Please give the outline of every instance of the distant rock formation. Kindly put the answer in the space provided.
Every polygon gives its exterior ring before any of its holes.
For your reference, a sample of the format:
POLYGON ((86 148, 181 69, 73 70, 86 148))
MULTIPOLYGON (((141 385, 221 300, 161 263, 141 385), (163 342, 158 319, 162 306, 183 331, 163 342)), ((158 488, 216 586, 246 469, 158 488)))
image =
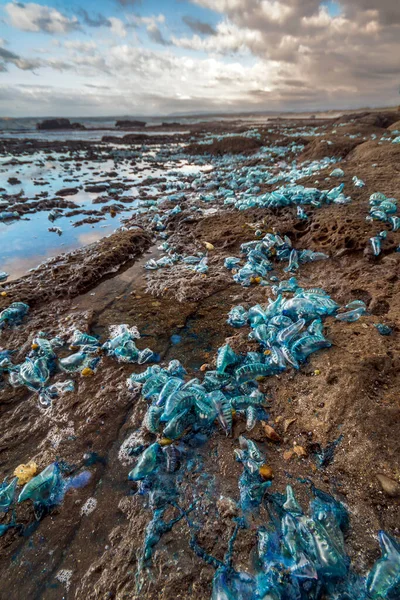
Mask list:
POLYGON ((39 130, 48 130, 69 129, 74 129, 83 130, 87 128, 81 123, 71 123, 69 119, 63 118, 55 118, 53 119, 47 119, 39 123, 37 123, 36 128, 39 130))
POLYGON ((138 120, 117 120, 115 126, 118 128, 141 128, 146 126, 146 122, 138 120))

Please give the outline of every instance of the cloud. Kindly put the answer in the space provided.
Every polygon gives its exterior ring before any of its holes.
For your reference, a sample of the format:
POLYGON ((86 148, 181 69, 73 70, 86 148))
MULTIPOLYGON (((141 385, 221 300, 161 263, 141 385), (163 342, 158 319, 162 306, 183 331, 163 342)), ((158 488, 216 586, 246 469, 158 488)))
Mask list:
MULTIPOLYGON (((55 38, 41 45, 49 54, 33 51, 29 59, 14 53, 8 46, 0 45, 0 69, 40 70, 40 85, 48 81, 52 86, 3 86, 0 101, 0 112, 19 111, 26 114, 36 110, 42 114, 60 113, 71 114, 158 114, 167 112, 301 109, 314 110, 326 108, 397 104, 400 75, 398 56, 400 25, 400 3, 389 0, 340 0, 340 8, 332 9, 332 3, 315 0, 190 0, 195 4, 213 11, 219 22, 214 26, 187 15, 183 17, 186 35, 171 35, 164 14, 153 15, 145 12, 146 2, 140 15, 131 10, 117 12, 116 1, 114 14, 92 13, 82 9, 76 13, 80 21, 53 8, 34 4, 7 3, 21 30, 69 33, 81 27, 90 35, 90 28, 105 28, 95 41, 80 36, 70 36, 62 42, 55 38), (125 37, 130 28, 138 29, 134 44, 125 37), (37 15, 44 10, 46 18, 37 15)), ((12 17, 8 8, 8 20, 12 24, 12 17)), ((118 1, 119 6, 129 3, 118 1)))
POLYGON ((194 18, 188 15, 182 16, 182 21, 195 33, 206 35, 215 35, 216 33, 214 28, 210 24, 194 18))
POLYGON ((91 53, 97 48, 97 44, 93 41, 86 42, 82 42, 77 40, 68 40, 63 43, 64 47, 71 50, 75 50, 79 52, 91 53))
POLYGON ((127 33, 126 31, 126 27, 123 22, 119 18, 113 17, 106 18, 103 14, 99 13, 91 15, 84 9, 80 9, 79 13, 83 19, 84 24, 90 27, 98 28, 99 27, 105 27, 110 28, 111 32, 115 35, 119 37, 125 37, 127 33))
POLYGON ((155 23, 152 23, 147 26, 147 31, 149 39, 154 42, 161 45, 166 46, 170 44, 170 42, 165 39, 159 28, 155 23))
POLYGON ((79 11, 80 16, 83 18, 84 24, 90 27, 110 27, 111 25, 110 20, 100 13, 95 14, 90 16, 86 9, 81 8, 79 11))
POLYGON ((24 4, 19 2, 5 4, 5 9, 10 21, 11 25, 16 28, 24 31, 53 33, 67 33, 80 28, 77 17, 69 18, 54 8, 33 3, 24 4))
POLYGON ((142 0, 116 0, 117 4, 124 6, 129 6, 140 5, 142 2, 142 0))
POLYGON ((97 89, 109 90, 112 89, 110 86, 101 85, 91 84, 86 83, 85 86, 85 87, 97 89))
POLYGON ((110 17, 109 20, 111 24, 111 29, 112 33, 119 37, 126 37, 127 32, 123 23, 121 20, 115 17, 110 17))
POLYGON ((214 35, 205 38, 195 35, 190 38, 177 38, 173 35, 170 42, 176 46, 191 50, 200 51, 211 53, 230 54, 230 53, 251 51, 256 54, 260 52, 264 43, 262 33, 246 28, 241 28, 227 21, 223 21, 218 24, 214 35))
POLYGON ((165 15, 161 13, 157 15, 143 16, 133 14, 131 15, 127 15, 127 27, 136 27, 145 26, 149 38, 152 42, 165 46, 171 45, 169 41, 165 39, 160 29, 159 28, 159 24, 165 23, 165 15))
POLYGON ((0 46, 0 60, 2 61, 0 64, 0 70, 6 73, 7 69, 6 63, 11 63, 15 65, 18 69, 26 71, 33 70, 40 66, 40 61, 36 60, 30 60, 23 58, 16 54, 0 46))

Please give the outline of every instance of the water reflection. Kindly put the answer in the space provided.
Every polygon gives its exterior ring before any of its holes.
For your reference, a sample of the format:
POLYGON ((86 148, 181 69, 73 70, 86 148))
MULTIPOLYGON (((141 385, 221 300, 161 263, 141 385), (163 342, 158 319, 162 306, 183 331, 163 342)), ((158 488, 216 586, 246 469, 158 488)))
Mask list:
MULTIPOLYGON (((64 199, 85 210, 101 210, 104 205, 118 200, 119 195, 132 200, 114 219, 109 212, 99 215, 101 220, 93 224, 84 224, 76 228, 74 223, 88 217, 82 213, 69 218, 63 215, 52 222, 48 219, 49 209, 25 215, 19 220, 0 222, 0 270, 6 270, 10 275, 9 280, 16 279, 48 258, 94 242, 111 233, 121 225, 121 220, 132 214, 138 206, 140 191, 144 189, 153 198, 160 197, 161 191, 157 184, 151 184, 151 178, 162 178, 172 182, 180 179, 179 173, 186 175, 208 169, 207 167, 193 165, 182 159, 163 161, 164 168, 153 162, 154 148, 131 160, 110 158, 108 152, 102 156, 103 150, 97 149, 97 160, 89 162, 84 154, 71 155, 57 152, 52 153, 40 151, 11 160, 9 155, 0 157, 0 187, 4 190, 0 197, 7 203, 11 194, 10 207, 12 203, 39 202, 46 199, 53 200, 63 188, 78 188, 78 192, 68 195, 63 194, 64 199), (102 192, 85 192, 89 184, 107 184, 109 190, 102 192), (61 228, 62 235, 47 230, 52 226, 61 228), (100 196, 104 197, 105 203, 93 203, 100 196), (150 183, 144 187, 137 187, 144 179, 150 183), (18 184, 9 183, 9 178, 17 178, 18 184), (15 194, 22 194, 16 199, 15 194)), ((172 186, 168 193, 175 192, 172 186)), ((72 209, 63 209, 67 213, 72 209)))

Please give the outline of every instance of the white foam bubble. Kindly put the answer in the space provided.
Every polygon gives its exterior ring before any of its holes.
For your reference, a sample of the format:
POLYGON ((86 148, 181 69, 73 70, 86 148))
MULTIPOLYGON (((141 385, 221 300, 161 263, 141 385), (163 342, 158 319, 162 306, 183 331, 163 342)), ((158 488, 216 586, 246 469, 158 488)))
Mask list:
POLYGON ((57 573, 55 577, 59 582, 64 584, 67 590, 68 590, 71 584, 71 580, 73 572, 72 570, 62 569, 57 573))
POLYGON ((81 515, 86 515, 86 516, 93 512, 97 506, 97 500, 93 497, 89 497, 81 509, 81 515))

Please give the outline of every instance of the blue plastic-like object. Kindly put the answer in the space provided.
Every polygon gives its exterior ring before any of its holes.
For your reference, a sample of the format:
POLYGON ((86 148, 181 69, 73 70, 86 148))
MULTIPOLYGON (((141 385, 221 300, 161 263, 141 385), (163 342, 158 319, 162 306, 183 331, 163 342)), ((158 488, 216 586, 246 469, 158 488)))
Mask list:
POLYGON ((392 335, 393 331, 393 329, 387 325, 385 324, 376 324, 374 325, 380 334, 380 335, 384 336, 388 336, 392 335))
POLYGON ((393 600, 400 597, 400 545, 395 539, 384 532, 380 530, 379 535, 379 541, 381 548, 382 556, 375 564, 368 575, 367 582, 367 596, 372 600, 381 600, 393 598, 393 600))
POLYGON ((264 495, 267 489, 272 485, 271 481, 264 481, 260 473, 260 468, 265 462, 264 458, 257 446, 252 440, 249 440, 243 436, 240 436, 239 441, 240 445, 240 449, 235 451, 235 457, 237 461, 242 463, 243 467, 243 472, 239 479, 240 501, 240 505, 244 513, 257 507, 261 504, 264 495))
POLYGON ((18 498, 19 503, 29 499, 36 505, 41 507, 50 508, 59 503, 62 499, 66 488, 65 483, 61 475, 59 467, 57 463, 53 463, 47 467, 38 475, 30 480, 23 488, 18 498))
POLYGON ((126 325, 119 325, 110 327, 110 337, 102 346, 97 337, 75 330, 70 340, 70 349, 74 350, 73 354, 59 359, 56 351, 65 345, 63 340, 57 337, 49 340, 44 332, 40 332, 33 340, 32 350, 26 357, 25 361, 18 365, 12 365, 8 351, 0 351, 0 373, 10 373, 9 382, 15 387, 24 385, 31 391, 38 393, 39 404, 46 408, 51 406, 53 400, 64 393, 74 391, 74 382, 70 380, 50 383, 50 378, 58 373, 80 373, 84 376, 93 374, 101 361, 101 353, 103 352, 121 362, 134 362, 141 364, 158 359, 151 349, 147 348, 140 350, 135 346, 135 339, 140 337, 137 328, 126 325))
POLYGON ((5 479, 1 485, 0 483, 0 512, 7 512, 9 508, 13 502, 17 485, 18 479, 14 478, 10 483, 5 479))
MULTIPOLYGON (((110 333, 110 338, 103 344, 102 349, 106 354, 115 358, 120 362, 128 362, 132 363, 139 362, 140 352, 136 345, 134 340, 141 337, 136 327, 131 328, 127 325, 122 324, 111 328, 110 333)), ((152 356, 154 354, 150 351, 152 356)))
POLYGON ((19 325, 29 310, 29 306, 21 302, 14 302, 7 308, 0 312, 0 329, 4 328, 6 325, 10 326, 15 325, 19 325))

